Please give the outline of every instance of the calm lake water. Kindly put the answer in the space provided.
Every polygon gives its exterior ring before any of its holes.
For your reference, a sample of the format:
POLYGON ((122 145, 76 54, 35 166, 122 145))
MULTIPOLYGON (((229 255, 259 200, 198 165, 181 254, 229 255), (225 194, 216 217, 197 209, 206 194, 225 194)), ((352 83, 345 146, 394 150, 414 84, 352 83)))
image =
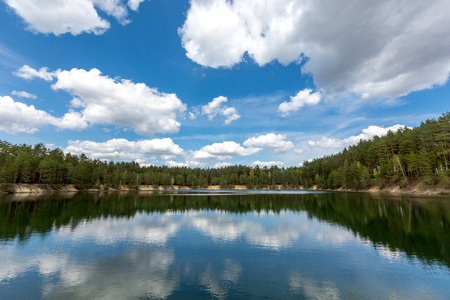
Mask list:
POLYGON ((108 193, 48 195, 38 198, 0 197, 0 299, 209 299, 413 299, 450 299, 450 198, 418 198, 379 196, 357 193, 279 192, 220 192, 192 191, 188 192, 136 193, 108 193))

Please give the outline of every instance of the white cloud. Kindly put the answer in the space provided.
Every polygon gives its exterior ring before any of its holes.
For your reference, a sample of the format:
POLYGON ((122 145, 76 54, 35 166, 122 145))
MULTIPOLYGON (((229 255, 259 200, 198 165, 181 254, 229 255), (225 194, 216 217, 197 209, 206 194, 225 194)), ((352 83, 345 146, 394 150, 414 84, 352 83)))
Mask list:
POLYGON ((138 161, 142 164, 146 164, 146 160, 153 159, 152 155, 175 157, 183 154, 183 149, 169 138, 164 138, 162 139, 142 140, 137 142, 124 139, 112 139, 105 142, 83 141, 76 140, 67 142, 69 145, 64 150, 73 154, 79 154, 83 153, 94 159, 111 160, 134 160, 138 161))
POLYGON ((13 73, 15 76, 23 78, 29 80, 37 78, 39 78, 43 79, 47 81, 52 81, 54 77, 54 73, 52 72, 48 72, 48 68, 44 67, 40 68, 42 69, 37 70, 28 66, 29 65, 24 65, 17 71, 13 73))
MULTIPOLYGON (((105 75, 95 68, 88 71, 81 69, 73 69, 69 71, 59 70, 52 72, 48 72, 47 68, 42 68, 38 71, 25 65, 14 74, 25 79, 41 78, 49 81, 56 77, 57 81, 51 86, 55 90, 63 90, 76 97, 69 105, 74 108, 80 108, 81 112, 76 113, 70 110, 68 118, 76 119, 82 126, 78 129, 84 129, 88 124, 111 124, 132 127, 136 133, 147 136, 157 133, 173 133, 178 132, 180 125, 176 118, 185 111, 186 107, 176 95, 160 92, 155 88, 151 88, 143 83, 134 83, 129 80, 117 80, 105 75)), ((63 128, 71 128, 71 126, 63 126, 63 128)))
POLYGON ((141 152, 145 154, 161 155, 168 155, 177 156, 183 154, 183 150, 180 146, 176 144, 169 138, 164 138, 162 139, 145 140, 136 142, 136 145, 140 148, 141 152))
POLYGON ((231 141, 226 141, 221 143, 216 143, 202 147, 201 150, 193 151, 189 154, 189 158, 194 161, 213 161, 230 159, 235 157, 252 155, 262 150, 262 148, 251 147, 247 148, 243 147, 238 143, 231 141))
POLYGON ((331 148, 338 148, 343 146, 344 144, 343 140, 332 138, 322 137, 322 139, 318 141, 308 141, 308 146, 312 147, 331 148))
POLYGON ((79 108, 84 107, 86 106, 84 102, 80 99, 75 97, 75 98, 72 99, 70 103, 70 107, 75 108, 79 108))
POLYGON ((70 109, 68 113, 66 113, 61 119, 60 118, 58 123, 54 124, 55 125, 62 129, 81 130, 85 129, 88 127, 88 123, 85 121, 84 117, 81 113, 71 110, 70 109))
POLYGON ((166 161, 165 164, 166 166, 171 168, 176 167, 187 167, 187 164, 186 163, 178 162, 170 160, 168 161, 166 161))
POLYGON ((278 134, 270 133, 268 134, 250 138, 244 141, 243 145, 249 147, 261 147, 264 149, 268 149, 273 150, 277 153, 285 153, 292 150, 295 147, 291 141, 285 141, 286 137, 286 134, 278 134))
POLYGON ((72 110, 67 113, 61 118, 57 118, 42 110, 38 110, 32 105, 29 106, 20 102, 16 102, 9 96, 0 97, 0 131, 4 131, 12 134, 27 133, 35 133, 42 127, 52 125, 61 129, 81 130, 86 128, 88 125, 81 114, 72 110))
POLYGON ((179 33, 182 39, 182 45, 186 49, 188 58, 204 66, 209 66, 215 68, 222 66, 229 67, 241 61, 243 55, 246 50, 247 39, 244 21, 233 9, 234 5, 226 1, 199 1, 193 0, 187 14, 187 18, 182 28, 179 29, 179 33))
POLYGON ((92 1, 96 7, 104 12, 109 15, 114 17, 115 18, 123 25, 127 24, 131 21, 127 20, 128 12, 126 5, 121 1, 123 0, 94 0, 92 1))
POLYGON ((189 112, 189 118, 192 120, 196 119, 197 115, 195 113, 191 112, 189 112))
POLYGON ((339 148, 344 146, 355 145, 361 140, 368 140, 372 139, 376 136, 381 137, 387 135, 389 131, 396 132, 405 128, 411 128, 404 125, 397 125, 399 124, 384 128, 382 127, 372 125, 365 129, 363 129, 361 134, 354 136, 352 136, 342 139, 323 137, 318 141, 308 141, 308 145, 311 147, 332 148, 339 148))
POLYGON ((301 154, 305 151, 302 149, 294 149, 293 151, 298 154, 301 154))
MULTIPOLYGON (((49 34, 51 33, 57 36, 67 33, 74 35, 78 35, 82 33, 92 33, 98 35, 102 34, 110 28, 110 23, 99 15, 99 11, 113 17, 123 25, 129 24, 127 6, 123 0, 61 0, 57 1, 49 0, 5 0, 6 4, 14 10, 28 25, 28 29, 34 32, 49 34)), ((139 5, 143 0, 129 0, 128 7, 133 10, 137 10, 139 5)))
POLYGON ((220 112, 222 103, 226 103, 228 101, 226 97, 222 96, 220 96, 213 99, 213 100, 206 105, 202 106, 202 114, 207 115, 210 120, 212 120, 214 116, 215 116, 220 112))
POLYGON ((232 164, 227 162, 218 162, 220 163, 216 163, 213 167, 214 168, 225 168, 231 166, 232 166, 232 164))
POLYGON ((195 168, 199 167, 204 166, 204 164, 199 162, 188 160, 186 162, 182 163, 183 162, 178 162, 171 160, 165 162, 165 165, 169 167, 190 167, 195 168))
POLYGON ((293 97, 291 96, 289 102, 284 102, 280 104, 278 109, 282 114, 282 116, 286 116, 293 112, 297 111, 301 108, 306 105, 311 106, 316 105, 320 102, 321 98, 320 92, 312 93, 312 89, 305 89, 300 91, 293 97))
POLYGON ((92 69, 88 71, 81 69, 73 69, 69 71, 56 71, 57 82, 51 86, 55 90, 63 90, 81 99, 85 106, 81 112, 84 118, 87 122, 99 124, 111 124, 128 126, 133 128, 136 133, 143 135, 151 135, 157 132, 164 133, 177 133, 181 124, 175 119, 186 110, 185 106, 175 94, 168 94, 160 92, 157 89, 149 87, 143 83, 134 83, 129 80, 116 80, 104 75, 97 69, 92 69))
POLYGON ((127 6, 128 4, 129 8, 135 11, 137 11, 139 9, 139 5, 146 0, 128 0, 127 6))
MULTIPOLYGON (((6 3, 29 25, 28 29, 37 32, 47 34, 52 33, 57 36, 62 34, 69 33, 73 35, 77 35, 84 32, 88 33, 101 34, 107 30, 110 26, 109 22, 101 18, 98 14, 94 6, 99 4, 106 9, 107 5, 103 3, 108 1, 70 0, 61 0, 57 1, 51 0, 6 0, 6 3)), ((109 1, 111 3, 117 1, 109 1)))
POLYGON ((187 13, 185 22, 179 31, 186 54, 190 59, 202 65, 215 68, 222 67, 231 67, 243 61, 246 53, 261 66, 275 60, 285 65, 305 61, 301 72, 312 74, 316 86, 327 94, 355 93, 364 98, 395 97, 443 84, 448 80, 450 69, 450 52, 446 51, 450 38, 447 32, 450 25, 450 2, 446 0, 431 0, 426 2, 418 0, 381 1, 283 0, 256 1, 252 0, 229 1, 225 0, 190 0, 191 5, 187 13))
POLYGON ((231 122, 240 118, 240 116, 235 107, 224 107, 224 108, 221 113, 222 115, 226 117, 226 119, 224 123, 225 125, 229 125, 231 122))
POLYGON ((31 94, 25 91, 19 91, 13 90, 11 93, 11 95, 15 95, 19 97, 33 99, 37 99, 37 96, 35 94, 31 94))
MULTIPOLYGON (((237 143, 233 141, 226 141, 221 143, 214 143, 210 145, 205 146, 198 150, 191 150, 184 154, 185 162, 179 162, 171 160, 167 160, 165 163, 166 166, 173 167, 200 167, 205 166, 205 162, 209 162, 232 159, 236 157, 249 156, 257 153, 263 149, 261 148, 252 146, 248 147, 244 147, 237 143)), ((233 164, 226 162, 218 162, 212 167, 218 168, 231 166, 233 164)))
POLYGON ((171 160, 176 158, 176 155, 161 155, 161 158, 164 160, 171 160))
POLYGON ((278 161, 270 161, 268 162, 256 161, 250 164, 253 166, 265 167, 278 166, 283 166, 284 164, 284 162, 278 161))
MULTIPOLYGON (((220 96, 215 98, 210 102, 208 104, 201 107, 201 115, 207 115, 209 120, 213 120, 216 115, 221 115, 226 118, 224 124, 228 126, 231 122, 240 118, 239 114, 235 107, 222 106, 222 104, 227 102, 228 100, 225 96, 220 96)), ((198 113, 197 111, 188 113, 191 119, 195 119, 198 113)))
POLYGON ((39 128, 52 124, 57 124, 59 120, 44 111, 36 109, 33 105, 29 106, 20 102, 15 102, 10 96, 0 96, 0 131, 4 131, 11 134, 26 133, 34 133, 39 130, 39 128))

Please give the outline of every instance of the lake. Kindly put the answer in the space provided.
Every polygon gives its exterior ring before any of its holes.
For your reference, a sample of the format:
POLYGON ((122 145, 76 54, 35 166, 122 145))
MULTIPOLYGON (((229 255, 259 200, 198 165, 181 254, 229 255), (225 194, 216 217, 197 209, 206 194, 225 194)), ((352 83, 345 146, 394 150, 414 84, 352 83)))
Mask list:
POLYGON ((58 194, 35 197, 9 196, 0 198, 0 299, 305 299, 450 299, 450 197, 429 198, 379 195, 360 193, 333 193, 298 191, 178 191, 174 192, 131 192, 58 194))

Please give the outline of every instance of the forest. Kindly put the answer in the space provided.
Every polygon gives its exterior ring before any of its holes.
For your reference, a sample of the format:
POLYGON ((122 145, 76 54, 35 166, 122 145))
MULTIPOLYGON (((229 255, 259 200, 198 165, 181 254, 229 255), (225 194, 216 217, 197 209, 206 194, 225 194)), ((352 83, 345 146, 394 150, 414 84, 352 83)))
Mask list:
POLYGON ((302 167, 280 168, 276 166, 263 168, 238 165, 221 168, 198 168, 155 166, 140 166, 135 162, 115 162, 92 159, 83 154, 79 155, 65 153, 60 149, 47 149, 43 144, 31 145, 22 144, 14 145, 6 141, 0 141, 0 191, 6 192, 11 191, 12 185, 21 183, 48 185, 55 189, 70 184, 81 190, 94 188, 99 189, 119 188, 124 185, 131 189, 138 189, 140 185, 162 186, 169 188, 175 185, 196 188, 203 188, 213 185, 219 185, 223 188, 229 188, 235 185, 243 185, 249 188, 268 188, 281 185, 285 188, 304 188, 362 190, 374 187, 382 188, 392 186, 407 188, 413 186, 450 188, 450 112, 436 119, 430 119, 411 129, 407 128, 370 140, 361 140, 357 145, 351 146, 336 154, 304 162, 302 167))

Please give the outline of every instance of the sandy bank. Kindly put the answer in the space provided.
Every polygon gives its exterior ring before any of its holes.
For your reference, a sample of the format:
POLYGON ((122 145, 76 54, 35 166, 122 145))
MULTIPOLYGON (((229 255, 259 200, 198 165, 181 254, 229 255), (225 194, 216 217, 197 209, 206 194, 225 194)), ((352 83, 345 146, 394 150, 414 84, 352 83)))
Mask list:
MULTIPOLYGON (((423 188, 416 186, 410 187, 405 189, 401 189, 397 186, 394 186, 381 189, 374 187, 369 189, 356 191, 347 189, 327 190, 323 191, 354 192, 379 193, 397 195, 425 195, 429 196, 438 195, 450 195, 450 190, 441 188, 423 188)), ((77 192, 80 191, 73 186, 75 185, 66 185, 62 186, 57 189, 54 188, 49 185, 25 184, 14 184, 12 187, 13 194, 38 194, 52 192, 77 192)), ((193 188, 186 186, 178 186, 176 185, 168 187, 149 185, 142 185, 138 187, 140 191, 150 191, 173 190, 190 190, 194 189, 199 190, 225 190, 218 185, 213 185, 206 188, 193 188)), ((309 189, 304 189, 303 187, 287 188, 280 185, 270 186, 258 188, 260 190, 319 190, 316 185, 309 189)), ((117 189, 107 188, 102 187, 98 189, 89 189, 88 192, 109 191, 127 191, 131 190, 127 186, 123 186, 117 189)), ((236 185, 233 187, 224 189, 226 190, 252 190, 244 185, 236 185)))

